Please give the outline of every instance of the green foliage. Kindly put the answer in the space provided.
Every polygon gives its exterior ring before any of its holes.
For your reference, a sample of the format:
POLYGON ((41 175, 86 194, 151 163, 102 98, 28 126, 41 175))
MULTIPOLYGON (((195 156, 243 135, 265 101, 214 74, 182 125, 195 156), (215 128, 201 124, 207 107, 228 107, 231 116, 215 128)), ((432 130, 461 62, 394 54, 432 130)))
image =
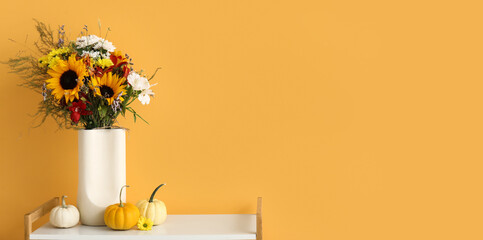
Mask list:
MULTIPOLYGON (((14 58, 10 58, 5 62, 1 62, 9 66, 10 72, 18 75, 22 78, 22 82, 19 85, 33 90, 38 93, 42 93, 42 88, 45 82, 45 80, 50 78, 45 69, 39 66, 37 57, 33 56, 35 52, 24 45, 31 52, 27 53, 25 51, 19 52, 14 58)), ((37 127, 44 123, 47 117, 50 116, 55 120, 60 127, 70 128, 73 126, 69 124, 68 113, 65 109, 58 108, 54 102, 56 101, 52 95, 46 96, 45 101, 40 101, 37 111, 34 115, 34 127, 37 127)), ((37 51, 43 54, 48 54, 51 49, 55 48, 53 33, 50 27, 34 19, 36 23, 35 27, 40 37, 39 41, 34 42, 37 51)))
POLYGON ((36 24, 35 26, 40 38, 39 41, 33 44, 37 47, 38 51, 45 55, 49 53, 50 51, 56 47, 56 43, 54 40, 54 36, 51 27, 35 19, 33 20, 37 23, 36 24))

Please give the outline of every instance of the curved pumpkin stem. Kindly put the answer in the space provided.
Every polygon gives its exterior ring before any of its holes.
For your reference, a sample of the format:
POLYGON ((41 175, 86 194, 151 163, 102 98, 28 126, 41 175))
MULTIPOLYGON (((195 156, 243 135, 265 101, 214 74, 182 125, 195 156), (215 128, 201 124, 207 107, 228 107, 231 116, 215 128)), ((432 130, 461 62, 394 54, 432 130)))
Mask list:
POLYGON ((164 183, 160 185, 155 189, 150 197, 149 202, 153 202, 154 198, 155 195, 159 188, 160 188, 165 185, 167 184, 165 183, 164 183))
POLYGON ((65 198, 67 198, 67 196, 63 195, 62 198, 62 208, 66 208, 67 207, 65 203, 65 198))
POLYGON ((121 188, 119 198, 120 202, 119 207, 124 207, 124 203, 123 205, 121 197, 122 195, 122 190, 126 187, 131 187, 129 185, 125 185, 121 188))

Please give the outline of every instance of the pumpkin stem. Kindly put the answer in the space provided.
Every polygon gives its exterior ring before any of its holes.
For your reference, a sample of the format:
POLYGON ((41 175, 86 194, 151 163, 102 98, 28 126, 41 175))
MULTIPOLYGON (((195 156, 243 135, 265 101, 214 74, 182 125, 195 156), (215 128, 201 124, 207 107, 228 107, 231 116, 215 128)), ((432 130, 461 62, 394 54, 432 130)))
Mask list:
POLYGON ((155 189, 150 197, 149 202, 153 202, 154 198, 155 195, 159 188, 167 184, 165 183, 164 183, 160 185, 155 189))
POLYGON ((65 203, 65 198, 67 198, 67 196, 63 195, 62 198, 62 208, 66 208, 67 207, 65 203))
POLYGON ((129 185, 125 185, 121 188, 119 198, 120 202, 119 207, 124 207, 124 203, 123 205, 121 197, 122 195, 122 190, 126 187, 131 187, 129 185))

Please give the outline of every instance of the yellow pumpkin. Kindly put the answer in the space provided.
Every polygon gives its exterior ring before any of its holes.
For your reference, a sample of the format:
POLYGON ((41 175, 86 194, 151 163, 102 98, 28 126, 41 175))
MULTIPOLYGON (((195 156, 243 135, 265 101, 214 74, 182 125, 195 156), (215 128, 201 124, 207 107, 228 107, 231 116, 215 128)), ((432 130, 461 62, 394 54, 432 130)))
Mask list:
POLYGON ((122 191, 125 187, 130 187, 126 185, 121 188, 120 193, 120 203, 111 205, 106 208, 104 215, 104 221, 106 225, 112 229, 117 230, 127 230, 131 228, 136 225, 140 215, 138 208, 134 205, 130 203, 123 203, 121 199, 122 191))
POLYGON ((159 188, 165 185, 166 184, 161 184, 154 190, 149 199, 150 200, 140 200, 136 205, 139 209, 141 216, 151 219, 153 221, 153 225, 158 225, 164 223, 167 217, 167 210, 165 205, 164 202, 160 201, 161 200, 154 199, 154 197, 156 193, 159 188))

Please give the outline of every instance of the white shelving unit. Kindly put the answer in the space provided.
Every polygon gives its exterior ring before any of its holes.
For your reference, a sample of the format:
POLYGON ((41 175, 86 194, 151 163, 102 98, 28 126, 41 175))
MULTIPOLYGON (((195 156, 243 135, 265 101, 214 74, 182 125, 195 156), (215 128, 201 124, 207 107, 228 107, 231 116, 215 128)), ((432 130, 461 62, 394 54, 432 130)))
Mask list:
POLYGON ((142 231, 133 229, 125 231, 115 231, 105 227, 97 227, 81 225, 80 224, 72 228, 64 229, 55 228, 49 223, 47 223, 36 230, 32 232, 32 223, 44 215, 50 212, 52 208, 58 205, 59 199, 60 198, 56 197, 40 206, 35 210, 25 215, 25 240, 41 239, 54 240, 165 240, 250 240, 254 239, 258 240, 262 240, 261 198, 258 198, 257 214, 223 214, 201 215, 168 215, 167 221, 163 224, 158 226, 154 226, 151 231, 142 231))

